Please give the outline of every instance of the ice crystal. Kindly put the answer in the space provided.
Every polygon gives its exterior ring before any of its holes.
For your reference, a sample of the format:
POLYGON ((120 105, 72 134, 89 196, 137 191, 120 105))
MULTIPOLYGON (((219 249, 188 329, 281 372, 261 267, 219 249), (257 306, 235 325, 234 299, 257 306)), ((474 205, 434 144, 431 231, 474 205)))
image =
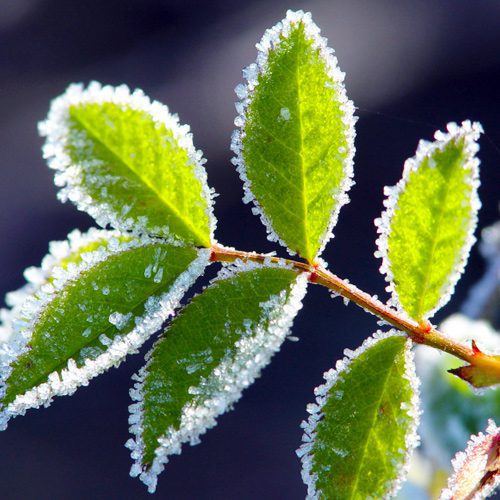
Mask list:
POLYGON ((477 435, 471 436, 465 451, 457 453, 452 462, 454 473, 449 479, 448 486, 441 494, 440 500, 450 500, 462 498, 473 500, 481 500, 491 495, 500 483, 500 465, 499 461, 500 445, 500 428, 496 426, 494 421, 490 420, 485 434, 481 432, 477 435))
MULTIPOLYGON (((10 330, 9 341, 0 345, 0 399, 5 394, 6 382, 12 370, 12 365, 20 355, 25 353, 38 319, 54 297, 71 283, 78 280, 81 274, 106 259, 111 255, 144 245, 154 243, 155 240, 145 236, 124 242, 113 238, 117 233, 92 229, 85 235, 75 231, 69 235, 67 242, 50 243, 50 253, 44 258, 39 273, 34 273, 37 277, 37 284, 30 283, 22 290, 23 301, 17 295, 15 304, 11 311, 3 315, 8 321, 6 328, 10 330), (58 267, 62 261, 90 243, 104 239, 108 242, 94 251, 83 254, 87 257, 80 259, 78 264, 69 263, 66 268, 58 267), (47 282, 49 277, 58 276, 51 284, 47 282), (45 283, 39 280, 43 273, 45 277, 45 283)), ((117 336, 112 340, 102 334, 99 339, 108 349, 95 359, 86 359, 83 366, 77 367, 74 359, 69 359, 66 366, 60 373, 54 372, 48 376, 48 380, 21 395, 5 407, 0 407, 0 430, 5 429, 10 418, 19 415, 24 415, 27 409, 50 404, 54 396, 73 394, 79 386, 88 384, 89 380, 102 373, 113 366, 118 366, 127 354, 137 351, 146 339, 159 329, 164 321, 173 314, 184 294, 189 287, 202 273, 209 261, 209 249, 198 250, 198 256, 176 280, 169 291, 157 297, 152 297, 147 301, 145 314, 135 319, 135 327, 127 334, 117 336)), ((111 321, 119 327, 125 318, 112 315, 111 321)), ((91 324, 94 319, 90 315, 86 320, 91 324)))

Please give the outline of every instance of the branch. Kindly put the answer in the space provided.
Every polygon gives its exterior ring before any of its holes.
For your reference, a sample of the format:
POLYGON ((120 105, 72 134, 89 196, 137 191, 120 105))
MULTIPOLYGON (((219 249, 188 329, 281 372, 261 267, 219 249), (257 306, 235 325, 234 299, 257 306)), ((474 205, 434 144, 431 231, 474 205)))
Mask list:
MULTIPOLYGON (((211 260, 219 262, 233 262, 237 260, 259 262, 270 261, 276 263, 284 263, 299 272, 308 272, 310 282, 321 285, 346 298, 407 334, 416 343, 426 345, 448 353, 469 363, 471 367, 462 367, 474 372, 466 379, 472 384, 478 386, 494 385, 500 383, 500 357, 481 352, 473 342, 471 347, 448 336, 439 331, 428 322, 419 323, 404 316, 394 309, 389 307, 376 298, 361 290, 349 282, 338 277, 319 264, 313 264, 256 253, 237 250, 217 244, 211 247, 211 260), (479 377, 482 382, 476 382, 479 377), (480 376, 476 377, 479 372, 480 376)), ((457 375, 463 378, 461 374, 455 371, 457 375)))

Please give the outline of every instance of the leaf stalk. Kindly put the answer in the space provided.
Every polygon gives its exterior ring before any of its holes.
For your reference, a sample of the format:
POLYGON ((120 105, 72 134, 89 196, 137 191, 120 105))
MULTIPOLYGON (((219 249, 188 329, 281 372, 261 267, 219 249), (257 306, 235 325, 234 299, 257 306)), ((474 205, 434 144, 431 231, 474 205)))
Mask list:
POLYGON ((400 330, 404 332, 416 343, 426 345, 450 354, 469 363, 478 371, 486 368, 491 385, 500 383, 500 357, 483 353, 479 356, 473 347, 452 338, 439 331, 436 327, 427 322, 419 323, 407 317, 402 313, 388 306, 373 296, 361 290, 354 285, 332 273, 319 263, 311 264, 304 262, 253 252, 248 252, 226 247, 216 243, 211 248, 211 260, 215 262, 233 262, 237 260, 260 263, 269 262, 286 265, 299 272, 306 272, 310 274, 309 281, 323 286, 349 300, 400 330))

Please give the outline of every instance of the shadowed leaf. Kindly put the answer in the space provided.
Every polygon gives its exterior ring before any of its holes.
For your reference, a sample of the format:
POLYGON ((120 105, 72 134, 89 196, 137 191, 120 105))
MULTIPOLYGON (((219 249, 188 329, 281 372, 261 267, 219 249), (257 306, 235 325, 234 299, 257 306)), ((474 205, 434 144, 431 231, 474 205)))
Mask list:
POLYGON ((413 360, 409 340, 392 332, 371 337, 357 350, 344 352, 347 356, 344 360, 337 362, 336 369, 325 373, 326 383, 315 390, 316 402, 308 406, 309 420, 301 425, 305 431, 303 438, 304 443, 297 452, 303 463, 303 478, 308 487, 308 498, 345 499, 385 498, 397 491, 406 473, 407 462, 411 452, 418 443, 416 432, 419 414, 418 407, 418 381, 415 376, 413 360))
POLYGON ((242 390, 251 384, 281 345, 301 304, 307 282, 306 275, 299 276, 291 269, 262 267, 249 270, 238 268, 239 273, 228 277, 227 272, 188 304, 167 330, 164 336, 155 346, 149 355, 149 361, 137 378, 138 382, 130 394, 136 402, 131 407, 130 430, 136 436, 126 444, 132 451, 131 455, 135 462, 131 469, 131 475, 138 475, 152 493, 156 488, 157 476, 163 469, 169 455, 180 453, 183 443, 197 444, 201 434, 216 424, 216 418, 230 408, 240 398, 242 390))
POLYGON ((115 237, 107 237, 106 231, 97 231, 92 234, 96 239, 94 243, 89 239, 53 264, 45 276, 45 283, 34 286, 9 318, 11 333, 8 343, 2 345, 2 362, 0 394, 0 427, 5 427, 9 417, 24 413, 26 409, 50 403, 54 395, 72 394, 80 385, 87 385, 89 380, 122 360, 128 353, 136 351, 148 337, 161 327, 164 320, 171 315, 188 287, 203 271, 208 262, 208 251, 177 247, 146 238, 123 241, 115 237), (95 246, 96 241, 98 246, 94 251, 82 253, 82 249, 95 246))

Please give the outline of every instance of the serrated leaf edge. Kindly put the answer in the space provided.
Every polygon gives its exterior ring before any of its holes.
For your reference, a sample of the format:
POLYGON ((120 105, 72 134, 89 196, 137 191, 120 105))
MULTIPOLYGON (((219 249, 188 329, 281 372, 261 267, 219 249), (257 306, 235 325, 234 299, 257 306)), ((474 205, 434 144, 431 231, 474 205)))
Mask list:
MULTIPOLYGON (((230 358, 224 358, 216 370, 207 380, 207 386, 211 388, 218 387, 220 392, 215 392, 201 407, 188 404, 182 410, 180 430, 170 427, 159 441, 159 446, 155 451, 156 456, 150 468, 145 471, 142 465, 142 459, 144 452, 144 443, 142 437, 144 395, 143 387, 154 348, 146 355, 147 363, 133 378, 136 382, 129 395, 134 402, 129 408, 130 412, 129 421, 132 436, 125 445, 131 452, 131 457, 134 461, 129 473, 133 477, 139 476, 141 481, 147 486, 149 492, 153 493, 156 489, 158 475, 163 471, 170 455, 181 453, 182 444, 187 443, 195 445, 200 442, 199 436, 216 425, 216 418, 231 408, 234 403, 240 399, 243 390, 254 382, 260 375, 261 369, 268 364, 272 356, 278 351, 289 332, 294 318, 302 306, 302 300, 306 292, 309 273, 303 273, 298 275, 287 300, 284 291, 279 295, 274 296, 261 305, 262 309, 274 315, 275 324, 266 329, 260 324, 251 326, 251 331, 258 330, 253 338, 243 338, 237 342, 239 353, 252 352, 252 346, 260 346, 261 350, 258 357, 247 360, 246 369, 241 369, 241 364, 232 362, 230 358)), ((236 264, 231 272, 222 270, 217 281, 231 278, 239 272, 251 272, 255 267, 245 264, 236 264)), ((280 267, 279 266, 261 266, 257 267, 280 267)))
MULTIPOLYGON (((500 428, 496 426, 494 420, 490 419, 486 430, 486 434, 480 432, 476 435, 472 435, 469 440, 465 451, 459 451, 452 460, 452 464, 454 472, 449 479, 447 487, 441 493, 440 500, 452 500, 456 498, 454 495, 454 490, 460 471, 467 461, 473 454, 477 447, 484 443, 492 436, 496 436, 500 437, 500 428)), ((494 491, 500 484, 500 474, 498 474, 494 481, 487 487, 476 493, 470 500, 479 500, 487 497, 494 493, 494 491)))
MULTIPOLYGON (((306 406, 309 414, 308 421, 303 421, 301 425, 304 431, 302 439, 303 442, 296 452, 302 463, 302 479, 307 488, 307 500, 320 498, 321 492, 316 490, 317 476, 311 472, 313 458, 311 454, 316 434, 317 423, 323 418, 322 410, 326 402, 328 393, 335 383, 340 375, 349 372, 352 361, 357 358, 381 340, 395 336, 405 336, 402 332, 392 329, 384 333, 379 330, 365 340, 362 345, 355 350, 345 349, 343 359, 336 362, 335 368, 324 373, 325 383, 315 388, 314 393, 316 397, 315 402, 306 406)), ((405 408, 407 415, 411 417, 412 423, 405 437, 406 449, 406 456, 400 467, 396 478, 388 485, 387 492, 384 498, 392 498, 401 487, 408 473, 410 456, 419 444, 420 440, 417 431, 421 415, 419 392, 420 383, 416 373, 411 340, 407 338, 405 348, 405 371, 404 378, 409 381, 412 389, 412 396, 409 406, 405 408)))
POLYGON ((290 249, 274 230, 270 221, 252 192, 251 183, 246 173, 246 165, 243 157, 242 142, 245 135, 246 113, 252 101, 252 97, 255 89, 258 84, 258 75, 267 71, 267 63, 269 52, 277 47, 280 43, 280 36, 287 36, 291 28, 298 23, 303 23, 307 36, 313 43, 313 47, 319 50, 328 70, 328 74, 341 101, 347 133, 346 138, 348 145, 348 154, 344 163, 344 178, 336 196, 336 203, 330 217, 330 221, 325 231, 322 244, 317 253, 316 258, 320 255, 328 242, 333 236, 333 229, 337 222, 341 207, 350 201, 347 193, 353 184, 353 160, 355 152, 354 142, 356 117, 354 115, 354 105, 347 97, 346 89, 343 83, 345 75, 339 68, 337 59, 334 55, 334 50, 328 46, 328 42, 326 38, 320 36, 320 30, 312 20, 311 13, 307 12, 288 10, 285 18, 274 26, 266 31, 260 41, 256 46, 258 51, 256 62, 251 64, 242 71, 245 83, 237 85, 235 92, 240 100, 235 103, 238 114, 234 122, 238 128, 233 131, 231 138, 231 149, 236 155, 231 161, 235 165, 240 178, 243 184, 244 193, 243 200, 245 204, 253 203, 252 214, 259 216, 266 229, 268 240, 282 245, 291 256, 297 253, 290 249))
POLYGON ((146 112, 157 123, 172 131, 173 136, 181 148, 186 149, 195 176, 200 182, 203 196, 206 200, 211 242, 215 242, 214 236, 216 221, 213 211, 213 200, 216 195, 214 190, 208 187, 206 170, 203 165, 206 161, 201 151, 195 149, 189 125, 180 125, 177 114, 171 114, 167 106, 157 101, 152 100, 139 89, 132 91, 125 84, 115 87, 92 81, 86 89, 82 84, 71 84, 64 93, 52 101, 46 120, 39 123, 39 134, 46 139, 43 149, 43 157, 47 160, 49 168, 56 170, 54 182, 59 188, 58 199, 63 202, 70 200, 81 210, 91 215, 101 227, 109 226, 124 231, 129 231, 136 235, 151 233, 160 234, 167 239, 170 244, 183 244, 175 236, 171 234, 168 227, 148 228, 146 216, 134 219, 126 217, 126 212, 117 215, 116 211, 106 203, 97 202, 91 198, 82 182, 82 172, 88 162, 80 164, 73 164, 67 150, 69 143, 69 110, 71 106, 82 104, 95 104, 112 103, 128 107, 134 110, 146 112))
MULTIPOLYGON (((54 372, 50 374, 47 381, 20 395, 11 403, 4 407, 0 406, 0 431, 6 429, 9 420, 16 416, 25 414, 27 409, 50 405, 54 396, 72 395, 78 387, 87 385, 90 380, 113 366, 118 366, 128 354, 135 352, 154 333, 158 330, 166 319, 173 315, 186 291, 201 274, 210 262, 210 249, 197 249, 198 256, 175 281, 169 291, 157 297, 151 297, 146 300, 146 313, 135 321, 135 327, 125 335, 118 335, 110 343, 106 351, 93 360, 87 359, 84 365, 78 368, 73 358, 69 359, 65 368, 60 373, 54 372)), ((96 251, 85 253, 80 264, 70 264, 67 269, 54 267, 51 274, 57 278, 52 283, 41 285, 19 305, 15 309, 16 315, 9 318, 11 322, 12 334, 8 342, 0 345, 0 399, 4 396, 14 361, 28 350, 27 345, 32 336, 37 321, 40 315, 62 289, 71 282, 77 281, 82 273, 107 259, 111 255, 157 242, 146 235, 127 242, 121 242, 112 238, 107 248, 101 247, 96 251)), ((83 234, 81 240, 74 238, 69 241, 67 248, 76 249, 70 245, 77 239, 79 244, 88 240, 83 234)), ((51 250, 64 248, 60 241, 50 245, 51 250)), ((52 254, 43 262, 51 262, 56 255, 52 254)), ((48 270, 43 269, 35 275, 41 276, 48 270)), ((71 235, 76 236, 76 231, 71 235)))
POLYGON ((436 131, 434 135, 435 142, 420 140, 415 155, 405 161, 402 177, 395 186, 385 186, 384 191, 386 197, 383 203, 386 208, 378 219, 373 220, 379 235, 376 241, 377 249, 374 254, 376 258, 382 258, 380 270, 388 284, 386 291, 392 294, 388 304, 396 308, 398 312, 408 317, 399 300, 394 282, 394 277, 391 270, 391 264, 388 254, 388 240, 390 232, 390 225, 396 209, 399 197, 407 185, 411 172, 418 170, 424 159, 430 158, 436 150, 441 150, 451 141, 464 138, 465 144, 465 150, 467 158, 464 168, 470 169, 472 173, 471 179, 472 193, 471 203, 472 211, 472 216, 467 229, 467 237, 454 271, 450 275, 447 283, 441 293, 441 297, 436 306, 426 314, 426 319, 430 318, 442 307, 448 302, 454 292, 455 286, 464 270, 471 248, 476 240, 474 233, 478 219, 477 213, 481 205, 477 192, 480 183, 479 176, 479 159, 475 156, 479 149, 477 141, 483 130, 480 123, 467 120, 462 122, 460 126, 453 122, 446 124, 447 132, 436 131))

